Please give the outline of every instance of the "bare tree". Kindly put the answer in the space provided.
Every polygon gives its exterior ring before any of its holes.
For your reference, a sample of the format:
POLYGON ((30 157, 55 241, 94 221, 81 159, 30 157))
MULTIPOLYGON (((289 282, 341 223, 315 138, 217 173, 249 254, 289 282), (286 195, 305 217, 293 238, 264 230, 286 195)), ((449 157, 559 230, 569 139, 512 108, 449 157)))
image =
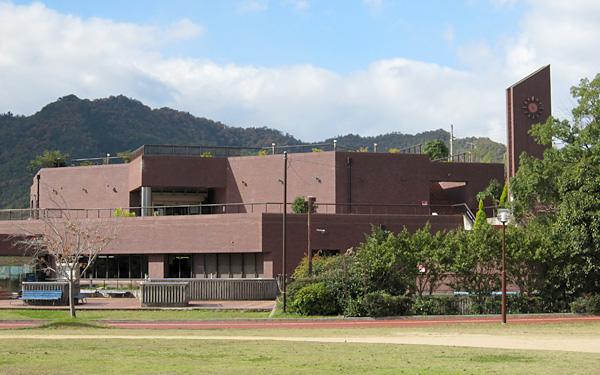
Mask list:
MULTIPOLYGON (((60 208, 49 210, 42 210, 39 216, 42 225, 33 230, 22 230, 20 234, 21 240, 18 241, 27 253, 33 253, 34 259, 41 259, 46 256, 53 259, 40 262, 44 271, 53 271, 59 278, 63 278, 69 283, 69 304, 71 317, 76 317, 74 301, 76 287, 99 255, 117 236, 119 223, 114 220, 111 224, 101 220, 80 219, 72 216, 72 211, 66 208, 60 208), (87 265, 83 270, 79 270, 80 262, 87 259, 87 265)), ((62 204, 66 206, 63 199, 62 204)))

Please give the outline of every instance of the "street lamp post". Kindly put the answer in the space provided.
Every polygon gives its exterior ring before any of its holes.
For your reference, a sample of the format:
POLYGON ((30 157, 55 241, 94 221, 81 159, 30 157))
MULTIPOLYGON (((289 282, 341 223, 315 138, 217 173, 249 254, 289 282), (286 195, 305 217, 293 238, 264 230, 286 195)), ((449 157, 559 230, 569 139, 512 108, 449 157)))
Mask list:
POLYGON ((501 276, 502 294, 502 324, 506 324, 506 309, 507 305, 506 296, 506 278, 505 255, 505 226, 509 219, 510 215, 510 209, 498 209, 498 218, 502 225, 502 272, 501 276))
POLYGON ((308 244, 307 252, 308 258, 308 275, 312 277, 312 261, 311 238, 311 214, 313 210, 313 206, 316 199, 314 196, 309 196, 304 199, 308 202, 308 205, 307 219, 308 227, 308 236, 307 240, 308 244))
POLYGON ((288 158, 287 151, 284 151, 284 166, 283 201, 283 209, 282 213, 283 219, 283 231, 282 235, 283 241, 282 248, 282 264, 283 290, 282 294, 283 304, 283 312, 286 313, 286 290, 287 282, 286 278, 287 276, 286 272, 287 254, 287 166, 288 158))

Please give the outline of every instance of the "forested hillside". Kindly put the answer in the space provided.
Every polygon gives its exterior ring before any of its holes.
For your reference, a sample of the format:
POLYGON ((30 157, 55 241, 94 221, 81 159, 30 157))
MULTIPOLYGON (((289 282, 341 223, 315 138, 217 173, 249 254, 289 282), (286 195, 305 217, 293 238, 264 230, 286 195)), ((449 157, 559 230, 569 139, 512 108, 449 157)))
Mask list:
MULTIPOLYGON (((0 114, 0 208, 28 208, 29 189, 35 172, 27 169, 29 162, 45 150, 59 150, 70 155, 72 159, 81 158, 103 157, 108 153, 115 155, 119 152, 136 149, 144 144, 160 144, 251 147, 268 147, 274 142, 278 145, 291 145, 303 143, 291 135, 270 128, 242 128, 229 126, 204 118, 198 118, 188 113, 166 108, 152 109, 136 100, 121 96, 94 100, 80 99, 71 94, 49 104, 32 116, 15 116, 10 113, 0 114)), ((337 137, 339 145, 353 149, 368 147, 372 150, 373 143, 378 143, 378 151, 387 151, 391 148, 402 148, 436 139, 449 140, 448 132, 438 130, 414 135, 395 133, 373 137, 364 137, 349 135, 337 137)), ((502 162, 504 146, 488 139, 480 138, 467 141, 476 143, 478 152, 489 161, 502 162)), ((467 140, 457 140, 454 145, 466 144, 467 140)), ((324 141, 331 142, 332 138, 324 141)))

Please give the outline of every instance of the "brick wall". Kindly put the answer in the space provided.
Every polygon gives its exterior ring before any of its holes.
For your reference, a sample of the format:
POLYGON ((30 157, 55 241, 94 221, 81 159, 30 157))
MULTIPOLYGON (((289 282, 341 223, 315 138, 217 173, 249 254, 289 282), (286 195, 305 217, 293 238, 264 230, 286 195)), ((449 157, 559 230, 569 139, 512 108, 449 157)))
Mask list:
MULTIPOLYGON (((316 250, 339 250, 342 254, 348 249, 356 246, 365 240, 365 236, 371 232, 371 225, 385 225, 386 229, 398 234, 405 227, 412 232, 424 227, 428 221, 432 228, 432 233, 445 229, 452 229, 462 226, 463 222, 462 216, 444 216, 414 215, 399 216, 395 215, 347 215, 313 214, 311 218, 311 249, 316 250), (325 234, 316 231, 316 229, 325 229, 325 234)), ((265 268, 265 276, 270 277, 282 273, 282 237, 283 233, 282 214, 264 214, 263 219, 262 232, 264 257, 273 262, 273 275, 267 276, 267 268, 265 268)), ((307 214, 287 214, 287 271, 290 275, 302 259, 307 253, 307 214)))
MULTIPOLYGON (((40 208, 54 208, 58 207, 75 209, 90 208, 113 208, 129 206, 129 166, 125 164, 116 164, 114 165, 84 166, 57 168, 45 168, 39 171, 40 179, 40 208)), ((31 190, 32 194, 36 194, 37 188, 37 179, 35 176, 31 190)))

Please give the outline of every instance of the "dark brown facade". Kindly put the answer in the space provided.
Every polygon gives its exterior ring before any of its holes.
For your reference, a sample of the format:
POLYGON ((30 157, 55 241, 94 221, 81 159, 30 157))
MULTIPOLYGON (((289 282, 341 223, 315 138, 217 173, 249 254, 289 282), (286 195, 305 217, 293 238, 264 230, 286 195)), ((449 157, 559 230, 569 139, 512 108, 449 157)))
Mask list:
POLYGON ((518 168, 520 155, 525 151, 528 155, 542 159, 544 151, 550 146, 541 145, 528 133, 533 124, 545 123, 551 114, 551 94, 550 65, 542 68, 510 87, 506 90, 507 102, 507 177, 509 181, 514 176, 518 168))

